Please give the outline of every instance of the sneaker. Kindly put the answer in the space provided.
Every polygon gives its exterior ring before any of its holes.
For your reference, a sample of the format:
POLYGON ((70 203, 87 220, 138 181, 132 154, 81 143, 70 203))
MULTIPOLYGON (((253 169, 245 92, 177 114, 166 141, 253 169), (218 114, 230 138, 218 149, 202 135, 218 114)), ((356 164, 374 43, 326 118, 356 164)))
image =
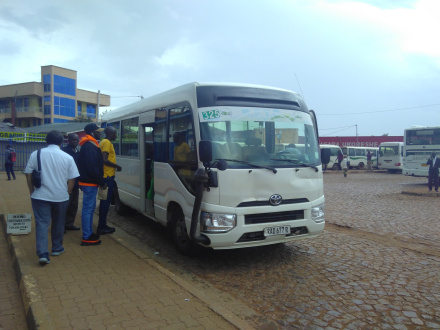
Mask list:
POLYGON ((97 245, 101 244, 101 240, 99 240, 99 235, 92 233, 92 235, 88 236, 90 237, 86 239, 82 239, 81 244, 81 246, 86 246, 97 245))
POLYGON ((72 225, 71 226, 67 226, 65 227, 65 231, 67 230, 72 231, 76 231, 80 230, 80 227, 79 227, 72 225))
POLYGON ((115 232, 115 228, 113 227, 106 226, 106 227, 102 229, 98 229, 97 232, 98 235, 102 235, 106 234, 113 233, 115 232))
POLYGON ((40 256, 39 263, 42 266, 44 266, 50 263, 50 259, 47 253, 45 253, 41 258, 40 256))
POLYGON ((52 251, 51 255, 54 256, 58 256, 65 252, 64 248, 63 250, 59 251, 52 251))

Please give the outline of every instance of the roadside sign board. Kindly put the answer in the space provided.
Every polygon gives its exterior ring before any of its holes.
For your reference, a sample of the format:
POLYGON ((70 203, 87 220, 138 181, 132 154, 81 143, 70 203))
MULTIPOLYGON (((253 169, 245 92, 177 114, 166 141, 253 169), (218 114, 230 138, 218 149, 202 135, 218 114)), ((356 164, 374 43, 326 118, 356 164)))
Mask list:
POLYGON ((8 214, 7 217, 7 234, 19 235, 24 234, 29 234, 31 231, 31 214, 8 214))

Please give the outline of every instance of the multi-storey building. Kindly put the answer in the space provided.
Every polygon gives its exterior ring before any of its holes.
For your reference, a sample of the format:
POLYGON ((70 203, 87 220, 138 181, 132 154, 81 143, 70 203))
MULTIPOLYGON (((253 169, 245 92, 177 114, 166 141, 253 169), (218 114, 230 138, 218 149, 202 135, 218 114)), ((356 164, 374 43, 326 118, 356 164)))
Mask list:
POLYGON ((50 123, 62 123, 71 121, 78 117, 89 117, 95 122, 99 113, 99 107, 110 106, 110 96, 104 94, 83 90, 77 88, 77 72, 75 71, 51 65, 41 67, 41 82, 31 82, 0 86, 0 122, 8 122, 18 127, 28 127, 37 126, 50 123))

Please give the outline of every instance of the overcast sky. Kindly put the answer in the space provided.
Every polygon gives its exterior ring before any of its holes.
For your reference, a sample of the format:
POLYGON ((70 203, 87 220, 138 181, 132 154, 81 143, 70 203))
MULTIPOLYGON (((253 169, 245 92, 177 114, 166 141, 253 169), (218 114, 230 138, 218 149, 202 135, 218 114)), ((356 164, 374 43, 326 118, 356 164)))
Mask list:
POLYGON ((0 0, 0 85, 39 81, 41 66, 54 65, 78 71, 78 88, 109 94, 111 98, 111 110, 139 100, 140 95, 146 97, 189 82, 237 82, 272 86, 295 91, 303 95, 309 108, 317 112, 320 136, 351 136, 356 134, 356 126, 359 135, 403 135, 403 130, 413 125, 440 126, 440 0, 210 0, 124 0, 73 0, 0 0))

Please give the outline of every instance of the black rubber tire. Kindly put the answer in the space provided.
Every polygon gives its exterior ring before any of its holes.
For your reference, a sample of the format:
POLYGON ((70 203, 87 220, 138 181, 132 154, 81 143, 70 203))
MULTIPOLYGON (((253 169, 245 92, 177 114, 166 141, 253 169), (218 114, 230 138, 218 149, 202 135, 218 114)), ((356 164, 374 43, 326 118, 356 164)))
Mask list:
POLYGON ((190 238, 187 231, 185 219, 183 212, 179 209, 172 210, 170 227, 171 231, 171 237, 174 245, 179 252, 180 253, 187 256, 192 254, 194 252, 195 244, 190 238))
POLYGON ((120 201, 118 190, 116 187, 113 191, 113 199, 115 207, 117 214, 122 215, 126 215, 129 211, 129 207, 124 204, 120 201))
POLYGON ((339 170, 338 163, 334 163, 332 167, 332 170, 335 171, 339 170))
POLYGON ((358 169, 361 170, 365 169, 365 164, 362 162, 361 161, 358 165, 358 169))

